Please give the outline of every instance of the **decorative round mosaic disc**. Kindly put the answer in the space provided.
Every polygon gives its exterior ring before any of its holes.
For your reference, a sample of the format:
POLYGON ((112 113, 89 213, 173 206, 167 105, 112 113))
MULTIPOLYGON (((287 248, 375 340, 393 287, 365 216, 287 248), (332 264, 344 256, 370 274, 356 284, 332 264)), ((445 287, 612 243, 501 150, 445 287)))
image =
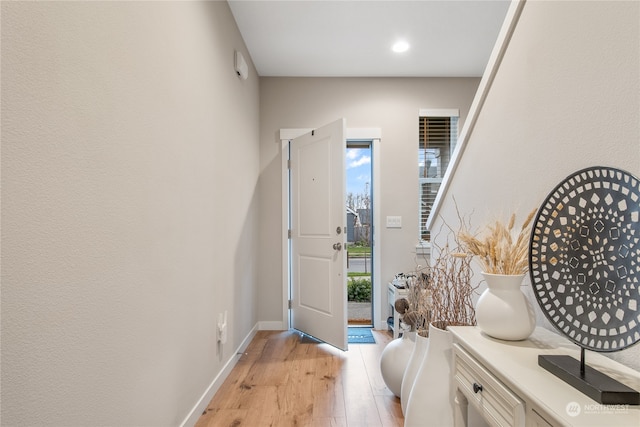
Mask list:
POLYGON ((573 173, 557 186, 542 204, 533 223, 529 255, 530 276, 534 293, 543 312, 555 327, 579 346, 599 352, 619 351, 640 341, 640 180, 622 170, 606 167, 593 167, 573 173))

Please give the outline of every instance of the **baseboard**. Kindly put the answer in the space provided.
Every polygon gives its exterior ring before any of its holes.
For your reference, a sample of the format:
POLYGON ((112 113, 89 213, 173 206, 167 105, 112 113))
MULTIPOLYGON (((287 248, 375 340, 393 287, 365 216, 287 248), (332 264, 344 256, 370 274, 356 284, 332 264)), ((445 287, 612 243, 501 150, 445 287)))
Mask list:
POLYGON ((222 369, 207 388, 201 397, 180 425, 182 427, 194 426, 215 394, 229 375, 231 371, 238 361, 243 352, 244 352, 259 329, 260 321, 252 329, 239 346, 232 357, 227 362, 222 369))
POLYGON ((258 329, 261 330, 283 330, 287 329, 283 326, 283 321, 262 321, 258 322, 258 329))

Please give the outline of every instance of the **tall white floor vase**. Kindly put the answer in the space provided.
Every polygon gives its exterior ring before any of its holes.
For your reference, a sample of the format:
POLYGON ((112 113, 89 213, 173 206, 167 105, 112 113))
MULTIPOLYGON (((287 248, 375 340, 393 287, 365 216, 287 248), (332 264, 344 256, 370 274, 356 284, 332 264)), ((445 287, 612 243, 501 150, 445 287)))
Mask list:
POLYGON ((525 275, 505 275, 490 274, 482 272, 487 283, 487 287, 478 300, 476 307, 477 326, 485 333, 494 338, 505 340, 523 340, 530 336, 536 325, 534 310, 532 305, 521 289, 521 284, 525 275))
POLYGON ((380 366, 382 377, 386 385, 395 396, 400 397, 402 382, 405 370, 412 354, 415 343, 415 337, 416 333, 405 331, 402 337, 393 340, 387 344, 382 353, 380 359, 380 366))
POLYGON ((446 326, 435 322, 429 325, 429 343, 421 366, 417 374, 407 403, 407 407, 404 415, 405 419, 404 427, 427 427, 432 426, 437 427, 453 425, 453 403, 451 397, 452 339, 451 333, 445 330, 446 326))
POLYGON ((419 334, 417 334, 414 348, 403 377, 401 391, 401 406, 403 414, 406 414, 407 403, 409 399, 410 392, 413 387, 418 372, 423 362, 428 346, 429 341, 428 337, 424 337, 419 334))

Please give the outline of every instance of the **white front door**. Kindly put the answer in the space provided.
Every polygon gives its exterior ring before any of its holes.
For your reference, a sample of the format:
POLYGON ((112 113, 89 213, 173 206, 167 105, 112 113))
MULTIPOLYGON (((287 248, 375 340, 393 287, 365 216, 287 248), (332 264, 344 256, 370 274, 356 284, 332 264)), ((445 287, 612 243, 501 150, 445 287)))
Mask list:
POLYGON ((346 230, 345 189, 345 120, 341 119, 292 140, 290 146, 290 176, 291 282, 291 315, 292 327, 343 350, 347 350, 347 307, 345 234, 346 230))

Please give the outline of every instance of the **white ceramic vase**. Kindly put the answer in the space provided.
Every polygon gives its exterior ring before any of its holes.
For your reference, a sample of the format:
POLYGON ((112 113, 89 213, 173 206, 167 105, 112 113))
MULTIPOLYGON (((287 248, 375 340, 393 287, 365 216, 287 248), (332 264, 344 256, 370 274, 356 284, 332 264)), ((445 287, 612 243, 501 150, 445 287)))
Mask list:
POLYGON ((393 340, 387 344, 382 353, 380 359, 380 367, 383 380, 392 393, 398 397, 401 397, 401 389, 404 373, 412 354, 415 343, 415 332, 409 332, 405 331, 402 337, 393 340))
POLYGON ((413 351, 403 377, 401 389, 401 406, 403 414, 405 414, 408 400, 418 372, 423 362, 428 346, 429 341, 428 337, 424 337, 419 334, 416 334, 416 339, 413 351))
POLYGON ((482 272, 487 283, 487 287, 478 300, 476 308, 476 318, 478 327, 485 333, 494 338, 505 340, 523 340, 530 336, 534 329, 536 324, 533 306, 520 288, 525 274, 517 275, 508 275, 490 274, 482 272))
POLYGON ((452 334, 445 329, 439 329, 433 323, 429 325, 429 343, 422 364, 419 369, 409 396, 404 416, 405 418, 404 427, 427 427, 432 426, 437 427, 453 425, 453 403, 451 397, 452 341, 452 334))

